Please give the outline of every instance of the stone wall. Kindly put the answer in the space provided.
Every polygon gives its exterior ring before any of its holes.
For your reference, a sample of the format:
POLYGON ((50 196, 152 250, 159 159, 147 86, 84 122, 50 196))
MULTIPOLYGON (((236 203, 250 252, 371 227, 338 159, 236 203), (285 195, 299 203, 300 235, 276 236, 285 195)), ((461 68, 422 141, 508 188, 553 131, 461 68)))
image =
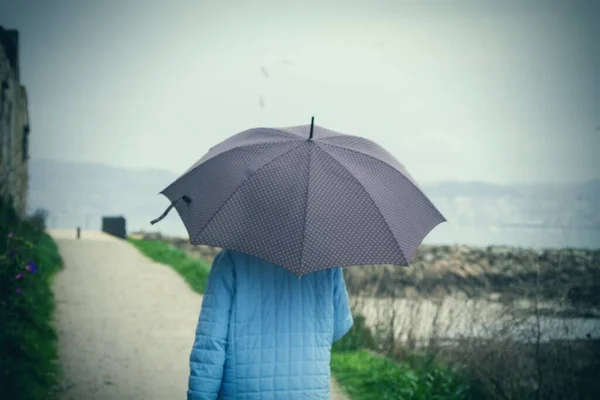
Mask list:
POLYGON ((29 135, 29 121, 27 95, 25 88, 21 85, 19 67, 19 36, 17 31, 0 28, 0 195, 11 197, 18 215, 25 216, 27 212, 28 183, 29 135))

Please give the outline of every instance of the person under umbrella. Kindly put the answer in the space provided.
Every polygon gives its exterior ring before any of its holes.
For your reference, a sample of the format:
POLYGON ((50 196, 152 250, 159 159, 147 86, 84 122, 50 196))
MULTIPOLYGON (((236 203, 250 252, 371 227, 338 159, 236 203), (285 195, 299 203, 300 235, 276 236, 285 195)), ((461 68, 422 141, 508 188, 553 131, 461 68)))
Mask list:
POLYGON ((153 224, 163 219, 172 208, 176 209, 188 232, 191 243, 223 248, 214 260, 210 271, 191 353, 188 399, 329 399, 331 346, 351 329, 353 322, 342 266, 379 264, 408 265, 417 247, 433 228, 446 220, 424 194, 402 164, 381 147, 366 139, 335 132, 312 124, 287 128, 256 128, 239 133, 214 147, 185 173, 161 192, 172 203, 153 224))

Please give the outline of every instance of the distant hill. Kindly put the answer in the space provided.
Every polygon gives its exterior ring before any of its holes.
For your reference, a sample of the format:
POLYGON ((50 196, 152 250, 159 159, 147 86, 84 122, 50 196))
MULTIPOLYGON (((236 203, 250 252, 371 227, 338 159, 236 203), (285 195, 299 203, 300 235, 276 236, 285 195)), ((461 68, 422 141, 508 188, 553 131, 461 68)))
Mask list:
POLYGON ((429 196, 438 197, 489 197, 510 196, 514 196, 519 194, 517 189, 512 186, 506 186, 493 184, 482 182, 472 182, 446 181, 445 182, 433 183, 424 183, 422 186, 429 196))
MULTIPOLYGON (((40 159, 33 159, 30 164, 30 188, 29 209, 46 208, 51 214, 49 225, 55 227, 80 227, 99 230, 102 215, 123 215, 127 218, 129 231, 142 229, 148 231, 159 230, 165 234, 185 236, 186 231, 175 212, 153 227, 148 222, 161 214, 168 205, 167 199, 157 193, 180 175, 176 172, 154 169, 130 169, 97 164, 77 163, 40 159)), ((515 227, 545 229, 571 228, 600 231, 600 179, 579 184, 565 185, 498 185, 481 182, 451 182, 423 183, 421 187, 447 218, 451 226, 435 228, 441 233, 437 237, 443 242, 462 235, 457 229, 487 229, 491 227, 515 227)))
MULTIPOLYGON (((97 164, 77 163, 48 160, 32 160, 30 164, 30 184, 29 209, 44 208, 51 213, 50 226, 59 227, 85 227, 89 229, 100 229, 102 215, 124 215, 128 219, 128 229, 151 229, 149 222, 160 214, 168 205, 168 200, 157 194, 172 181, 177 178, 177 174, 169 171, 150 169, 130 169, 97 164)), ((159 228, 181 233, 185 232, 175 212, 163 220, 159 228)))
POLYGON ((434 183, 424 183, 423 188, 429 196, 438 197, 509 197, 551 198, 575 200, 583 200, 596 203, 600 202, 600 180, 593 180, 576 184, 557 184, 553 185, 547 184, 527 184, 501 185, 482 182, 471 182, 449 181, 434 183))

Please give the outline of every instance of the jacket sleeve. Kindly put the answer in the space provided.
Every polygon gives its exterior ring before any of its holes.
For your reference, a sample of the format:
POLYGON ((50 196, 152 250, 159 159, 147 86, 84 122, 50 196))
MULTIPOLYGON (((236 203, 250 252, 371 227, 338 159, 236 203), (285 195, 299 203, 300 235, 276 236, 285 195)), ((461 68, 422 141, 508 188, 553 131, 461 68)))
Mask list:
POLYGON ((188 400, 203 400, 216 399, 221 385, 226 355, 226 347, 229 323, 229 318, 233 301, 234 291, 234 275, 233 262, 228 252, 224 249, 216 257, 212 265, 204 295, 190 360, 190 375, 187 396, 188 400))
POLYGON ((338 266, 334 271, 333 275, 334 279, 334 325, 333 340, 334 342, 342 338, 351 328, 353 324, 353 319, 349 304, 349 301, 342 268, 338 266))

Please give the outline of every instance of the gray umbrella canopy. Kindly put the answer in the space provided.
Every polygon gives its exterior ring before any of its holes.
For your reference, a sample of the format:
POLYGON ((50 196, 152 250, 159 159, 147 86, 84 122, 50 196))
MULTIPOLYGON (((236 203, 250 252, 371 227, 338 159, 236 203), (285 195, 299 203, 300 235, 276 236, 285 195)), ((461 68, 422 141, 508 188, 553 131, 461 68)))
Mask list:
POLYGON ((312 124, 288 128, 257 128, 238 133, 214 147, 185 173, 161 192, 173 203, 156 222, 163 218, 171 207, 175 207, 187 230, 192 244, 202 244, 240 251, 264 259, 288 269, 298 276, 322 269, 339 266, 384 264, 409 265, 415 251, 427 234, 446 219, 427 198, 402 164, 380 146, 366 139, 339 133, 312 124))

